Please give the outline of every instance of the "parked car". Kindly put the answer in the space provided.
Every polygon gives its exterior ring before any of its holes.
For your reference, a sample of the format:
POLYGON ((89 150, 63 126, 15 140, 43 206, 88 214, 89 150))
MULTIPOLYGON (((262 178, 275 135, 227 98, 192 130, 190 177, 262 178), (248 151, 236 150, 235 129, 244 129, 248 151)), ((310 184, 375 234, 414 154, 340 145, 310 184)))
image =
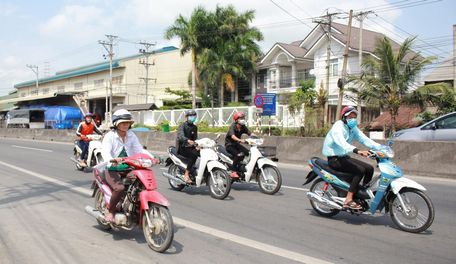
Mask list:
POLYGON ((419 141, 456 141, 456 111, 448 114, 444 115, 426 123, 418 127, 408 129, 400 130, 393 134, 393 139, 396 140, 419 141))

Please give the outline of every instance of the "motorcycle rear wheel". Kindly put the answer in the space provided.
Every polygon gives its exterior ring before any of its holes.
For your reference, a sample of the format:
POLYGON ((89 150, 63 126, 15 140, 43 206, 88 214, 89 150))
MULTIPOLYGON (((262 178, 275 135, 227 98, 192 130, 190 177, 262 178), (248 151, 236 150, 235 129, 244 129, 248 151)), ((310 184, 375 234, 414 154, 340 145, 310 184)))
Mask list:
MULTIPOLYGON (((104 200, 103 197, 103 193, 97 187, 94 198, 95 198, 94 208, 100 212, 103 213, 107 211, 106 205, 104 200)), ((97 221, 101 228, 106 231, 111 229, 111 227, 109 224, 103 223, 97 219, 97 221)))
MULTIPOLYGON (((319 203, 312 200, 310 200, 310 203, 313 209, 320 215, 326 217, 332 217, 336 215, 340 212, 340 210, 329 208, 319 203)), ((310 189, 310 192, 312 192, 321 196, 327 196, 323 190, 323 187, 325 183, 321 178, 317 178, 313 183, 310 189)), ((329 185, 327 192, 330 191, 333 195, 337 195, 336 191, 330 186, 329 185)))
POLYGON ((406 207, 409 207, 410 212, 405 212, 399 200, 396 195, 389 203, 390 215, 395 225, 402 230, 407 232, 418 233, 422 232, 429 228, 433 222, 435 215, 434 207, 429 197, 423 192, 417 189, 405 188, 398 193, 400 194, 406 207))
MULTIPOLYGON (((173 190, 180 191, 185 187, 185 185, 177 183, 177 182, 171 179, 168 179, 169 184, 173 190)), ((174 176, 175 176, 182 173, 180 169, 177 165, 173 164, 171 164, 168 170, 168 173, 174 176)))
POLYGON ((231 187, 231 177, 229 176, 227 171, 218 168, 214 168, 216 169, 213 169, 212 173, 214 177, 215 181, 212 179, 211 175, 208 176, 209 190, 210 188, 211 197, 222 200, 226 198, 228 195, 230 191, 231 187))
MULTIPOLYGON (((74 156, 75 160, 78 160, 80 156, 80 153, 77 152, 75 148, 74 150, 74 156)), ((84 166, 83 168, 79 163, 78 161, 76 164, 76 169, 80 171, 83 171, 84 170, 84 166)))
POLYGON ((171 246, 173 239, 174 235, 174 231, 173 220, 168 208, 157 204, 149 203, 149 210, 143 213, 142 222, 142 227, 145 238, 149 247, 153 250, 161 253, 167 250, 171 246), (149 225, 146 214, 149 214, 149 218, 152 226, 149 225))

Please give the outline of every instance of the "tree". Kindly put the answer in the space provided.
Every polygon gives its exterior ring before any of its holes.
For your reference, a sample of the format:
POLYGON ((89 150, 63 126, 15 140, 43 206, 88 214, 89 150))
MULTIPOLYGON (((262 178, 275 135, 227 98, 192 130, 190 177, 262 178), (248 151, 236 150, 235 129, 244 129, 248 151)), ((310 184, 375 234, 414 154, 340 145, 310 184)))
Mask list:
POLYGON ((203 7, 199 6, 192 13, 189 19, 187 19, 181 15, 175 20, 174 24, 167 29, 165 33, 165 38, 170 39, 177 36, 181 41, 180 48, 181 56, 191 51, 192 63, 192 107, 196 109, 196 98, 197 74, 197 60, 199 55, 203 49, 212 46, 211 39, 209 32, 215 28, 210 15, 203 7))
POLYGON ((256 42, 263 39, 261 32, 257 29, 249 25, 254 18, 254 11, 247 11, 243 13, 238 13, 233 6, 224 7, 217 6, 211 21, 215 21, 217 30, 212 35, 213 45, 204 49, 201 55, 201 59, 197 67, 203 72, 202 76, 202 80, 207 81, 210 86, 219 86, 219 103, 223 108, 224 102, 224 90, 233 91, 236 89, 235 77, 245 79, 255 71, 257 59, 261 53, 260 49, 256 42))
POLYGON ((394 133, 396 129, 395 125, 399 107, 405 102, 405 97, 416 78, 427 64, 429 64, 434 59, 430 57, 423 57, 418 53, 412 51, 412 46, 415 38, 407 38, 396 51, 393 50, 392 45, 389 39, 385 37, 377 43, 373 56, 368 57, 362 65, 364 72, 361 76, 353 76, 349 78, 354 84, 358 86, 358 96, 364 102, 372 106, 377 106, 387 110, 391 116, 391 129, 394 133))
POLYGON ((456 95, 454 90, 446 83, 440 82, 442 83, 438 83, 426 85, 420 87, 406 96, 406 103, 419 106, 422 112, 426 111, 426 106, 432 106, 437 107, 437 115, 442 115, 451 112, 456 111, 456 95))

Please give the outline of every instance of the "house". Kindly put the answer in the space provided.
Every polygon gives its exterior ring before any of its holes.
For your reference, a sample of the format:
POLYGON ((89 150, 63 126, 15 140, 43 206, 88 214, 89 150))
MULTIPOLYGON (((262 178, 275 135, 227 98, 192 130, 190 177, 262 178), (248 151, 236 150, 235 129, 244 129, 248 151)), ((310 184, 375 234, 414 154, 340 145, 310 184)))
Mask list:
MULTIPOLYGON (((140 104, 151 103, 159 107, 163 105, 163 100, 172 100, 173 96, 165 93, 165 88, 178 89, 189 89, 188 76, 191 70, 191 60, 190 55, 181 56, 179 50, 175 47, 170 46, 161 48, 153 51, 149 58, 150 65, 148 75, 149 79, 147 93, 145 82, 146 72, 143 61, 145 56, 141 54, 115 59, 112 63, 112 99, 113 109, 116 105, 125 104, 140 104)), ((14 87, 17 93, 17 98, 2 100, 0 103, 14 103, 17 107, 26 106, 59 105, 76 106, 104 117, 106 108, 110 74, 110 65, 107 61, 57 72, 54 76, 39 79, 36 85, 36 79, 16 84, 14 87)))
MULTIPOLYGON (((336 113, 339 89, 336 84, 341 76, 345 46, 347 39, 348 25, 331 22, 329 65, 327 56, 328 38, 328 25, 318 24, 304 39, 288 43, 276 43, 263 57, 259 63, 256 81, 256 89, 251 93, 276 93, 280 103, 286 104, 287 95, 296 91, 301 81, 314 79, 316 89, 323 87, 328 91, 328 116, 331 123, 339 117, 336 113), (328 74, 326 66, 329 66, 329 87, 326 80, 328 74)), ((347 68, 347 75, 355 75, 361 73, 359 54, 360 29, 352 26, 349 49, 347 68)), ((377 41, 385 36, 381 33, 363 29, 362 36, 362 58, 373 55, 377 41)), ((378 115, 380 111, 362 107, 363 122, 367 123, 378 115)), ((343 105, 355 105, 355 97, 346 91, 343 101, 343 105)), ((398 49, 399 44, 391 40, 393 49, 398 49)))
POLYGON ((425 84, 431 84, 443 82, 448 84, 452 87, 456 87, 455 84, 455 72, 454 68, 456 67, 453 63, 454 59, 452 58, 448 58, 434 68, 424 79, 425 84))

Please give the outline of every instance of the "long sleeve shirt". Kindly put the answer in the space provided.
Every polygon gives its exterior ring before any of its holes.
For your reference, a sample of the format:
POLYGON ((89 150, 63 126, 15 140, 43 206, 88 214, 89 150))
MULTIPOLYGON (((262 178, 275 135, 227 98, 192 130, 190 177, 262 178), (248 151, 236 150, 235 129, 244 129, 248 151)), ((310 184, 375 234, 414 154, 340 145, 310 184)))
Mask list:
POLYGON ((357 141, 361 144, 369 148, 373 148, 381 145, 368 138, 357 126, 351 129, 341 120, 338 121, 336 121, 326 136, 324 142, 323 151, 323 155, 327 157, 334 156, 345 156, 353 152, 356 147, 350 144, 354 141, 357 141))
POLYGON ((129 130, 126 137, 124 142, 115 130, 112 130, 106 134, 103 139, 102 144, 102 156, 104 161, 109 161, 115 158, 119 157, 123 150, 127 151, 126 152, 127 156, 131 156, 140 153, 144 153, 143 148, 134 132, 129 130))

